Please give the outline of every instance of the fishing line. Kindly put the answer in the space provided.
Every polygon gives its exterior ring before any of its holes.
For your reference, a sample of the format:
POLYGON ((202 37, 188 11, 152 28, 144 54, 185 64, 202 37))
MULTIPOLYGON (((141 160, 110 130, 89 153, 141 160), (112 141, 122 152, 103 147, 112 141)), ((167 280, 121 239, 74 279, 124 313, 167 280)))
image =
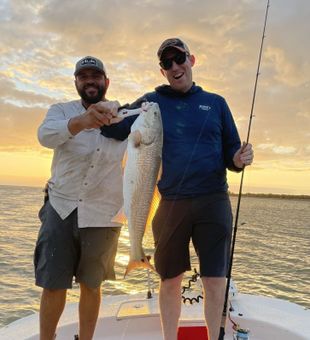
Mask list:
MULTIPOLYGON (((224 339, 226 318, 227 314, 227 309, 229 290, 231 278, 232 269, 234 252, 237 232, 238 228, 238 223, 242 192, 245 166, 242 171, 239 189, 236 211, 234 226, 233 236, 231 245, 230 258, 229 268, 227 276, 227 280, 225 294, 225 298, 223 312, 221 329, 220 336, 219 340, 224 339)), ((262 56, 263 47, 265 38, 265 34, 269 9, 270 5, 270 0, 267 0, 263 30, 259 52, 258 62, 253 92, 251 108, 247 134, 246 143, 247 145, 249 141, 252 122, 255 102, 258 79, 260 72, 260 68, 262 56)))

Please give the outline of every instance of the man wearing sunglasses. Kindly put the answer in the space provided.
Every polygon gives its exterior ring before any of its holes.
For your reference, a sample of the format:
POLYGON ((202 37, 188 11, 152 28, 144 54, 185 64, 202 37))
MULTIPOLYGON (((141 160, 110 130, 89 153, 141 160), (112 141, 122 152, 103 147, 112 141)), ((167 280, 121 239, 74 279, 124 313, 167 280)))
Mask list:
MULTIPOLYGON (((161 195, 161 201, 153 221, 153 232, 155 244, 154 258, 156 270, 161 278, 159 298, 162 326, 165 340, 176 340, 181 307, 181 285, 184 272, 191 269, 189 249, 191 239, 199 259, 200 274, 204 289, 205 304, 204 311, 209 334, 209 340, 218 340, 225 293, 226 279, 229 263, 232 226, 232 216, 230 203, 227 191, 226 169, 240 172, 244 166, 252 164, 253 153, 251 144, 241 146, 240 139, 232 115, 224 98, 216 94, 205 91, 192 81, 192 68, 195 63, 195 58, 185 43, 176 37, 163 41, 157 53, 162 74, 170 84, 157 87, 154 92, 148 93, 131 105, 132 109, 139 106, 145 101, 158 103, 161 109, 164 137, 162 156, 162 174, 157 186, 161 195)), ((136 117, 129 117, 117 125, 102 128, 102 134, 118 138, 126 138, 130 131, 130 126, 136 117)))

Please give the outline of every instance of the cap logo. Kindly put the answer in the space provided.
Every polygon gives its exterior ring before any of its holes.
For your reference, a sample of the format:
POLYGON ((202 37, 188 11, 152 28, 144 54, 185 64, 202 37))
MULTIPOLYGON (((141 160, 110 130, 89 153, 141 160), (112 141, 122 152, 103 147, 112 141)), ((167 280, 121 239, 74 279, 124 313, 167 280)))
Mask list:
POLYGON ((81 61, 81 65, 89 65, 87 64, 95 65, 97 64, 96 60, 92 58, 86 58, 81 61))
POLYGON ((106 76, 106 71, 104 66, 101 60, 91 56, 86 56, 77 62, 76 65, 74 75, 76 76, 82 69, 89 68, 93 68, 100 72, 105 74, 106 76))

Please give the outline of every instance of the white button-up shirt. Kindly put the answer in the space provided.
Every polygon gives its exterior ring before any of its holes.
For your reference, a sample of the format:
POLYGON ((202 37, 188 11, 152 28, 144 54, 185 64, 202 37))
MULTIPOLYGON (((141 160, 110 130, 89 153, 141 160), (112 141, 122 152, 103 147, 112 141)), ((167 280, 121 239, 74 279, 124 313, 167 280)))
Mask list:
POLYGON ((52 105, 48 111, 45 119, 38 130, 38 137, 41 144, 48 148, 54 149, 51 171, 51 177, 48 182, 50 203, 63 220, 76 208, 78 213, 78 224, 79 228, 90 227, 101 227, 120 226, 120 223, 110 222, 120 209, 123 203, 122 184, 122 168, 121 164, 127 142, 107 138, 100 133, 100 129, 92 129, 84 130, 73 136, 68 129, 69 119, 85 112, 80 100, 52 105))

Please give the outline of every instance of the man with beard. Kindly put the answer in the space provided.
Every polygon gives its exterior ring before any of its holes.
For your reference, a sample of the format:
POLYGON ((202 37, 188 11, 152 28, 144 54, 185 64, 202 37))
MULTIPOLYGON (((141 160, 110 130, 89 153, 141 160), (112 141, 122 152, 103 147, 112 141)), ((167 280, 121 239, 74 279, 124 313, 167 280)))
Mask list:
POLYGON ((121 163, 127 143, 107 138, 100 133, 99 127, 110 124, 116 115, 119 103, 106 100, 105 96, 109 83, 103 63, 95 57, 87 56, 77 62, 74 75, 76 90, 82 99, 52 105, 38 131, 38 139, 43 146, 54 150, 50 177, 46 191, 45 203, 38 214, 42 223, 37 240, 34 258, 36 285, 43 288, 40 307, 40 340, 54 339, 57 325, 65 305, 67 289, 72 287, 73 276, 80 287, 79 316, 79 335, 75 336, 81 340, 92 339, 96 324, 101 300, 100 286, 103 280, 115 279, 114 264, 120 230, 120 224, 110 221, 122 206, 122 186, 121 163))

